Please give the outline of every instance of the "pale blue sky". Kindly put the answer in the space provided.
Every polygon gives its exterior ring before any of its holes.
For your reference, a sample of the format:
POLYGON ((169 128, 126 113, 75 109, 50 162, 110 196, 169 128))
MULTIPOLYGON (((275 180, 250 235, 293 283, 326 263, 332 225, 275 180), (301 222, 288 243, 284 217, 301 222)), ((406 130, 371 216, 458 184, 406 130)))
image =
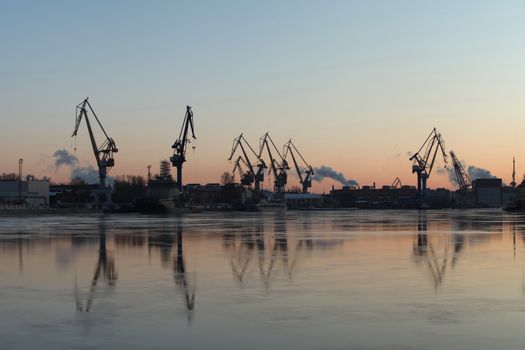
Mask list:
MULTIPOLYGON (((0 171, 15 171, 17 158, 25 158, 28 172, 45 173, 51 155, 57 148, 71 149, 70 135, 73 127, 74 107, 87 95, 120 149, 114 174, 145 172, 145 165, 170 156, 173 139, 177 136, 186 103, 194 106, 198 147, 187 167, 188 181, 215 181, 226 167, 231 140, 243 131, 253 143, 268 130, 280 144, 292 137, 314 165, 328 164, 363 183, 384 182, 398 175, 408 183, 414 181, 405 152, 417 149, 433 126, 441 130, 448 146, 469 163, 490 169, 499 176, 508 177, 508 157, 524 157, 522 137, 525 127, 525 1, 192 1, 0 1, 0 114, 1 118, 0 171)), ((85 132, 77 140, 79 157, 92 162, 85 132)))

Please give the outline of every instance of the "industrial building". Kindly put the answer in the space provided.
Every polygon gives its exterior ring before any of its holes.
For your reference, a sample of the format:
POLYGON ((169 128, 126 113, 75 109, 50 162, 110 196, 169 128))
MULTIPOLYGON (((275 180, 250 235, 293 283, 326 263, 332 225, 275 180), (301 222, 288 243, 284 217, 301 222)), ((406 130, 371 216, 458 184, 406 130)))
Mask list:
POLYGON ((516 187, 510 186, 503 186, 502 189, 502 207, 506 207, 512 203, 514 203, 518 198, 518 191, 516 187))
POLYGON ((0 180, 0 208, 5 209, 28 209, 45 208, 49 207, 49 181, 33 180, 24 181, 14 180, 0 180))
POLYGON ((417 188, 413 186, 403 186, 400 188, 395 188, 391 186, 384 186, 380 188, 376 188, 375 186, 364 186, 360 189, 347 186, 344 186, 340 189, 333 188, 330 193, 334 207, 347 208, 353 207, 356 208, 394 208, 409 207, 413 205, 413 201, 417 193, 417 188))
POLYGON ((475 202, 478 206, 485 207, 489 207, 493 208, 502 206, 503 202, 502 179, 500 178, 480 178, 472 181, 472 185, 475 202))
POLYGON ((316 208, 320 208, 324 206, 325 197, 319 194, 307 193, 288 193, 288 192, 284 194, 284 200, 288 209, 301 209, 316 208))

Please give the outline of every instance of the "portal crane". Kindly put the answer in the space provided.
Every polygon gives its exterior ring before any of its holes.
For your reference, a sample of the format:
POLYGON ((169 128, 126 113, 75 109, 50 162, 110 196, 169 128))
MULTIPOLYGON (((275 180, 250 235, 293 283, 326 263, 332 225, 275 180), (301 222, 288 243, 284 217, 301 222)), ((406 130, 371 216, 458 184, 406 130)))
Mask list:
POLYGON ((193 113, 190 106, 186 106, 186 112, 178 139, 174 143, 172 147, 174 150, 173 156, 169 157, 173 167, 176 167, 177 171, 177 185, 180 192, 182 192, 182 168, 183 164, 186 160, 185 153, 186 155, 186 148, 187 144, 191 142, 188 138, 188 132, 190 127, 191 129, 193 139, 196 139, 194 132, 193 113))
POLYGON ((455 151, 450 151, 450 154, 456 178, 456 181, 461 191, 465 191, 471 188, 472 184, 471 180, 469 176, 460 162, 457 158, 454 152, 455 151))
POLYGON ((108 136, 87 98, 83 102, 76 106, 76 117, 75 128, 72 137, 76 137, 83 117, 85 119, 93 151, 99 171, 99 193, 96 197, 96 204, 108 205, 111 201, 110 192, 106 185, 106 176, 115 163, 113 157, 113 153, 119 152, 113 139, 108 136), (105 137, 105 139, 99 147, 97 145, 91 124, 87 112, 87 107, 97 122, 105 137))
POLYGON ((391 188, 395 189, 397 188, 401 189, 402 187, 402 183, 399 177, 396 177, 394 181, 391 186, 391 188))
POLYGON ((251 175, 255 184, 255 191, 260 191, 260 185, 264 180, 264 172, 267 166, 263 159, 260 157, 246 140, 242 133, 240 136, 234 139, 230 156, 227 160, 231 161, 237 150, 240 147, 242 154, 243 159, 248 168, 248 171, 251 175), (250 150, 257 160, 256 169, 248 156, 246 149, 250 150))
POLYGON ((441 151, 445 165, 447 164, 447 155, 445 151, 444 142, 440 134, 434 127, 433 129, 421 147, 414 155, 409 158, 412 162, 413 160, 412 173, 417 173, 417 193, 419 198, 423 198, 426 196, 427 182, 435 163, 436 157, 439 150, 441 151))
POLYGON ((287 182, 287 174, 286 172, 289 168, 287 161, 283 157, 275 145, 268 132, 260 138, 260 142, 259 157, 261 157, 264 150, 266 148, 270 161, 270 172, 273 172, 274 178, 274 188, 275 192, 279 193, 283 193, 287 182), (275 159, 272 153, 272 147, 279 157, 279 161, 275 159))
POLYGON ((283 153, 284 159, 287 159, 287 155, 290 154, 300 182, 302 186, 302 193, 308 193, 308 188, 311 187, 312 181, 312 176, 314 175, 314 171, 311 165, 308 163, 306 161, 297 148, 292 142, 291 138, 284 146, 284 150, 283 153), (296 155, 303 161, 304 167, 300 169, 296 155))

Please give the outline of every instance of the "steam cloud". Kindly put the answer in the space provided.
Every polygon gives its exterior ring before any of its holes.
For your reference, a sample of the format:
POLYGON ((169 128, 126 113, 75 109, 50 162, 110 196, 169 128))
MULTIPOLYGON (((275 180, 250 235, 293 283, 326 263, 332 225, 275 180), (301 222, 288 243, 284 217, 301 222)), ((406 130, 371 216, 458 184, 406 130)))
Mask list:
POLYGON ((338 172, 330 167, 325 165, 314 169, 315 174, 312 180, 320 182, 325 178, 330 178, 339 182, 344 185, 349 186, 358 186, 358 182, 352 179, 347 179, 342 173, 338 172))
POLYGON ((53 156, 55 159, 55 167, 57 171, 61 165, 68 166, 76 166, 80 163, 79 162, 78 158, 74 155, 70 154, 67 150, 63 149, 61 149, 54 152, 53 156))
POLYGON ((492 175, 490 171, 486 169, 480 168, 473 166, 468 166, 467 171, 468 174, 472 181, 473 180, 480 178, 494 178, 497 176, 492 175))
MULTIPOLYGON (((464 161, 461 161, 462 166, 466 169, 468 175, 472 181, 482 178, 496 178, 496 176, 492 174, 489 170, 470 165, 467 167, 464 161)), ((452 165, 449 167, 447 167, 446 171, 449 180, 451 184, 458 185, 456 176, 455 171, 452 165)))
MULTIPOLYGON (((89 184, 97 184, 99 181, 99 174, 97 169, 90 165, 84 166, 80 166, 80 162, 76 156, 69 153, 66 149, 61 149, 54 152, 53 156, 55 159, 55 170, 57 170, 62 166, 68 167, 71 171, 70 176, 71 181, 76 178, 79 178, 89 184)), ((106 183, 110 184, 114 181, 113 177, 108 176, 106 179, 106 183)))
POLYGON ((453 167, 453 166, 446 168, 447 172, 446 170, 448 176, 449 182, 454 185, 458 185, 455 171, 453 167))
POLYGON ((95 168, 90 165, 82 167, 76 167, 71 170, 70 178, 72 179, 79 178, 85 181, 86 183, 91 184, 95 184, 99 182, 99 176, 98 172, 95 168))
MULTIPOLYGON (((439 174, 442 175, 447 175, 448 179, 451 184, 455 186, 458 185, 458 184, 455 171, 453 166, 451 165, 446 168, 439 168, 435 171, 439 174)), ((464 168, 465 166, 466 165, 462 162, 461 162, 464 168)))

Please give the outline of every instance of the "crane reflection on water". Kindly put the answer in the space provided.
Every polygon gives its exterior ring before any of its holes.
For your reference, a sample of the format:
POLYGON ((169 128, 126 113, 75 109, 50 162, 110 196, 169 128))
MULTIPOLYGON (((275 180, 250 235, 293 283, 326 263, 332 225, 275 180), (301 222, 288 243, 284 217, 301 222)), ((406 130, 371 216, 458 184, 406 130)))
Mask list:
POLYGON ((443 254, 438 255, 433 243, 429 239, 427 229, 427 218, 426 213, 423 211, 418 214, 417 231, 417 236, 414 243, 413 252, 416 264, 422 264, 426 267, 433 282, 435 289, 439 288, 443 281, 445 274, 450 251, 449 250, 448 244, 445 244, 443 254))
POLYGON ((183 298, 184 306, 187 315, 188 323, 192 323, 195 306, 195 299, 196 273, 187 271, 187 265, 184 247, 184 236, 182 223, 177 222, 174 226, 170 225, 161 227, 159 232, 152 231, 148 232, 148 248, 154 247, 159 249, 160 253, 161 263, 162 267, 168 267, 171 258, 171 267, 173 271, 173 277, 177 289, 181 291, 183 298), (173 255, 173 246, 176 245, 176 251, 173 255))
POLYGON ((107 282, 108 286, 112 288, 115 286, 118 276, 114 257, 112 253, 107 251, 106 240, 106 226, 103 218, 101 218, 99 226, 99 242, 98 257, 94 272, 87 295, 87 299, 83 303, 79 290, 77 277, 75 274, 75 291, 76 309, 80 312, 90 312, 92 308, 100 278, 107 282))
POLYGON ((492 237, 501 237, 503 230, 501 213, 495 217, 495 213, 477 213, 459 212, 454 215, 448 215, 446 220, 442 220, 434 214, 429 214, 424 210, 419 210, 417 217, 417 231, 413 243, 413 254, 414 262, 418 265, 425 266, 436 290, 442 286, 447 271, 455 268, 467 245, 476 245, 488 243, 492 237), (428 230, 428 220, 427 215, 432 215, 432 219, 433 225, 441 225, 441 230, 432 229, 428 230))
POLYGON ((229 229, 223 236, 223 246, 230 254, 230 263, 233 277, 239 284, 243 284, 251 273, 256 270, 264 288, 268 290, 279 275, 291 280, 295 277, 301 256, 307 251, 312 250, 316 247, 323 249, 329 249, 342 245, 342 240, 330 239, 319 239, 314 240, 311 236, 311 222, 306 219, 301 223, 301 229, 293 228, 292 233, 288 232, 287 224, 288 220, 285 212, 269 213, 263 214, 250 223, 245 223, 236 231, 235 227, 229 229))
POLYGON ((182 291, 187 312, 188 322, 191 323, 195 306, 195 273, 189 273, 186 269, 186 262, 184 257, 183 240, 183 233, 182 226, 178 225, 176 229, 177 249, 176 255, 173 259, 173 263, 174 277, 176 285, 182 289, 182 291))
POLYGON ((244 226, 239 233, 231 231, 223 235, 224 247, 230 250, 231 254, 230 263, 234 279, 242 284, 250 270, 249 268, 252 261, 257 261, 257 268, 261 280, 265 287, 268 288, 276 275, 276 265, 280 263, 285 274, 290 278, 292 278, 297 259, 297 252, 301 245, 300 242, 295 242, 294 249, 290 250, 289 238, 286 229, 286 221, 276 213, 277 217, 274 218, 274 226, 272 231, 265 231, 264 222, 262 217, 257 218, 253 224, 249 227, 244 226))

